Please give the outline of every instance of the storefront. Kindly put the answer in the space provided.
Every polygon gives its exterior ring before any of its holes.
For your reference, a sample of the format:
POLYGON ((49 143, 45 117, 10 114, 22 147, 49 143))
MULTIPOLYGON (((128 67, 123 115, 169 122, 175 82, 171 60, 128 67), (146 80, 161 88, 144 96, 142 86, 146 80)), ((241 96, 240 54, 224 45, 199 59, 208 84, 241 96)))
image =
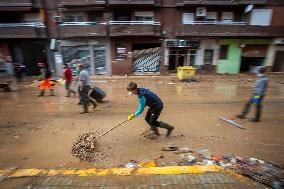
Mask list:
POLYGON ((100 74, 100 75, 109 74, 111 73, 110 58, 110 47, 109 42, 104 39, 97 39, 93 40, 89 39, 80 39, 82 40, 77 39, 74 39, 70 40, 62 40, 61 43, 61 51, 63 62, 64 63, 71 64, 71 67, 75 69, 75 62, 78 63, 78 62, 85 65, 88 69, 89 70, 91 75, 100 74))
POLYGON ((269 52, 268 48, 272 41, 273 40, 267 39, 223 39, 219 41, 220 46, 219 53, 219 58, 217 66, 217 73, 223 74, 226 73, 233 74, 237 74, 241 72, 246 72, 251 71, 254 67, 267 65, 269 58, 269 52))
POLYGON ((176 72, 178 66, 192 66, 196 65, 197 60, 196 62, 197 51, 199 47, 199 42, 187 40, 179 39, 169 39, 165 41, 165 50, 164 65, 168 71, 169 72, 176 72))

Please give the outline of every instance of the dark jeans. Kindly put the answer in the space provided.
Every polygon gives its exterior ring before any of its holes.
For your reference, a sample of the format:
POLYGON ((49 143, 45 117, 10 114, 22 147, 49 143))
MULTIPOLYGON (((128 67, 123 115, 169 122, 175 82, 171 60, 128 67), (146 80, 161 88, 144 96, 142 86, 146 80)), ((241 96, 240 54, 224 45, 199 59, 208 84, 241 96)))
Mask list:
POLYGON ((252 103, 254 103, 256 110, 255 116, 254 119, 256 121, 260 121, 262 109, 262 101, 264 97, 265 96, 260 96, 259 102, 253 102, 253 99, 255 95, 253 95, 245 105, 243 110, 241 114, 242 117, 245 117, 249 111, 252 103))
POLYGON ((146 122, 150 125, 153 130, 154 130, 159 126, 160 122, 156 120, 159 118, 159 117, 162 111, 163 107, 164 106, 156 106, 158 107, 153 107, 149 108, 149 109, 147 113, 145 118, 146 122))
POLYGON ((82 98, 81 100, 82 100, 83 105, 88 105, 89 101, 89 98, 88 93, 90 89, 91 91, 91 87, 89 86, 85 86, 81 89, 81 93, 80 94, 82 98))
POLYGON ((79 103, 82 103, 82 98, 81 89, 80 91, 81 86, 79 84, 78 88, 77 93, 78 91, 79 103))
MULTIPOLYGON (((84 86, 80 92, 79 94, 82 105, 83 103, 84 110, 87 110, 87 108, 89 104, 90 101, 92 103, 95 108, 96 106, 95 100, 94 102, 93 100, 89 98, 88 94, 89 92, 92 88, 89 86, 84 86)), ((80 88, 79 89, 80 91, 80 88)))

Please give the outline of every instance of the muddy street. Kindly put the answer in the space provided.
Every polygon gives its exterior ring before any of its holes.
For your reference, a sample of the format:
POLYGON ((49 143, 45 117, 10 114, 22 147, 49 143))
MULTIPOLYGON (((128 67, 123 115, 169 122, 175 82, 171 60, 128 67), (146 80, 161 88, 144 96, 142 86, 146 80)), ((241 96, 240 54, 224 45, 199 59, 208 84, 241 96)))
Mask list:
MULTIPOLYGON (((226 75, 196 75, 198 82, 185 83, 177 81, 176 76, 141 76, 122 77, 99 76, 92 79, 93 83, 105 91, 107 95, 103 103, 99 103, 96 109, 87 114, 81 115, 82 107, 78 105, 78 97, 65 98, 65 91, 63 86, 57 85, 55 89, 56 96, 51 96, 47 93, 44 97, 37 97, 39 91, 38 84, 26 81, 14 92, 0 92, 0 168, 16 167, 31 168, 72 167, 77 168, 100 167, 104 168, 124 166, 131 160, 139 161, 156 159, 161 165, 172 165, 179 159, 179 155, 174 153, 161 151, 162 147, 177 145, 181 147, 188 147, 193 150, 206 149, 212 154, 219 155, 233 154, 245 157, 254 157, 280 165, 284 165, 284 75, 269 75, 270 80, 266 98, 263 105, 263 114, 261 122, 255 123, 251 122, 247 119, 234 119, 239 124, 246 128, 241 130, 217 118, 222 117, 233 119, 241 110, 243 105, 250 97, 255 80, 255 76, 245 75, 230 76, 226 75), (100 153, 94 163, 83 162, 72 156, 71 151, 72 144, 77 136, 95 129, 103 132, 126 119, 128 115, 136 111, 138 105, 136 96, 127 96, 126 85, 131 81, 135 81, 139 85, 150 89, 159 95, 165 104, 160 119, 174 125, 175 129, 170 138, 165 138, 165 131, 160 129, 162 134, 156 141, 140 136, 148 127, 144 119, 146 111, 138 118, 124 124, 98 140, 100 153)), ((253 117, 254 107, 248 117, 253 117)))

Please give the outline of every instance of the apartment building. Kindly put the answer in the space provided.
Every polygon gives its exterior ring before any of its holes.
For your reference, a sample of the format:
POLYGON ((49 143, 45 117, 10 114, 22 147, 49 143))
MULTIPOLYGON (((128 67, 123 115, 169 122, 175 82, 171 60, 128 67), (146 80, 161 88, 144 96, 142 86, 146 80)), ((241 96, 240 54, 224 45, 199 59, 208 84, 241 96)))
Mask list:
POLYGON ((235 74, 248 71, 255 66, 266 65, 271 71, 284 72, 284 23, 283 19, 284 13, 284 2, 273 0, 47 0, 0 0, 0 62, 11 61, 26 65, 31 75, 38 73, 37 62, 46 62, 60 74, 62 70, 62 63, 68 63, 72 65, 76 60, 88 66, 91 74, 164 74, 175 72, 178 66, 184 66, 188 65, 196 67, 199 71, 235 74))

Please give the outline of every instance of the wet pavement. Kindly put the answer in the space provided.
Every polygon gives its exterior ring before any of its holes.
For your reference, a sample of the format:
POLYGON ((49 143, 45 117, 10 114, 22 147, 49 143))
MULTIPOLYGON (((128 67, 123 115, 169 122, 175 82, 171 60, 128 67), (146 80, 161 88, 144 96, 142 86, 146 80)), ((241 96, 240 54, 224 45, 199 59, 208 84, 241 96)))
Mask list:
MULTIPOLYGON (((194 150, 207 149, 214 155, 223 155, 232 154, 241 156, 246 158, 253 157, 280 165, 284 164, 284 82, 284 75, 270 75, 269 87, 263 106, 263 115, 261 123, 253 123, 247 120, 234 120, 246 129, 238 129, 218 119, 219 117, 234 118, 251 95, 255 77, 246 75, 230 76, 201 75, 196 77, 199 82, 184 83, 180 82, 173 76, 125 77, 113 77, 101 76, 93 78, 94 83, 107 93, 106 101, 100 104, 96 109, 85 115, 79 114, 83 108, 77 105, 78 99, 74 97, 66 98, 63 86, 57 85, 55 90, 56 96, 48 96, 37 98, 39 91, 37 84, 26 81, 13 92, 0 92, 0 168, 20 167, 27 168, 59 168, 115 167, 124 166, 130 160, 136 160, 155 159, 159 165, 175 165, 180 157, 174 153, 166 153, 161 151, 162 147, 172 145, 177 145, 181 147, 189 147, 194 150), (81 162, 70 154, 72 144, 78 135, 97 128, 102 132, 114 126, 122 121, 137 109, 137 98, 133 96, 127 97, 126 87, 129 81, 135 81, 140 86, 149 88, 158 94, 163 101, 165 106, 160 118, 176 127, 171 138, 164 138, 165 131, 161 130, 162 136, 156 140, 151 140, 140 136, 148 127, 143 117, 146 112, 140 117, 123 125, 99 140, 101 154, 95 163, 89 163, 81 162)), ((253 117, 254 109, 253 108, 248 118, 253 117)))

